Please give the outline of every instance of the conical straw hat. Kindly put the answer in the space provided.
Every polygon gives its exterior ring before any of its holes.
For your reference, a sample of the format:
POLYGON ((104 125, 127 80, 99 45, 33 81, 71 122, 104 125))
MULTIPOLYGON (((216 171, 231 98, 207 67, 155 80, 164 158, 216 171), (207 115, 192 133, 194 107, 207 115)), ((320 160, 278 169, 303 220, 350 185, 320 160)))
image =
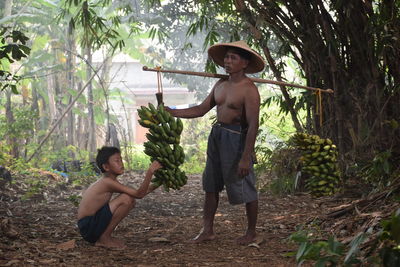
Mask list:
POLYGON ((251 54, 251 58, 247 68, 245 69, 245 73, 256 73, 261 71, 264 69, 265 65, 263 58, 256 52, 249 47, 245 41, 238 41, 230 43, 224 43, 212 45, 208 50, 208 54, 212 59, 215 63, 224 68, 224 58, 227 51, 230 47, 239 48, 245 50, 251 54))

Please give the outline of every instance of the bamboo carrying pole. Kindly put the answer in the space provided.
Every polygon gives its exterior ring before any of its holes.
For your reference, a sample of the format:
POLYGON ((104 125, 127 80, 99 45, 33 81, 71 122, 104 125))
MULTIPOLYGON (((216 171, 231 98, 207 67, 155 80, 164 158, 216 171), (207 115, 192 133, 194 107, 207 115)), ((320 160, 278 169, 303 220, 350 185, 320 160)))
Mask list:
MULTIPOLYGON (((226 79, 230 76, 223 74, 217 74, 202 72, 187 71, 175 70, 167 70, 159 68, 148 68, 147 66, 143 66, 143 71, 152 71, 157 72, 172 73, 188 75, 207 77, 218 78, 226 79)), ((327 93, 332 93, 335 92, 331 89, 324 89, 306 86, 295 84, 278 81, 269 80, 265 79, 257 78, 250 78, 253 82, 260 83, 265 83, 279 85, 300 88, 315 91, 327 93)))

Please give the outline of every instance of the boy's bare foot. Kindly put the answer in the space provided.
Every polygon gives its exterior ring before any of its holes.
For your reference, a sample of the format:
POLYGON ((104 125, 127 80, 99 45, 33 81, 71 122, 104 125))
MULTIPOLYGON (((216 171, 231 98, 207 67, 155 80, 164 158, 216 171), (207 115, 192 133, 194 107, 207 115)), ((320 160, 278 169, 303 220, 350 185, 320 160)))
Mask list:
POLYGON ((114 248, 121 249, 126 248, 126 246, 124 242, 122 240, 114 238, 110 237, 112 238, 104 238, 100 240, 98 240, 95 244, 95 246, 97 246, 109 248, 114 248))
POLYGON ((207 232, 201 231, 196 237, 189 241, 191 243, 200 243, 206 241, 211 241, 215 239, 215 235, 212 231, 211 233, 207 232))
POLYGON ((256 241, 256 233, 246 232, 246 234, 240 237, 236 240, 237 244, 242 245, 247 245, 256 241))

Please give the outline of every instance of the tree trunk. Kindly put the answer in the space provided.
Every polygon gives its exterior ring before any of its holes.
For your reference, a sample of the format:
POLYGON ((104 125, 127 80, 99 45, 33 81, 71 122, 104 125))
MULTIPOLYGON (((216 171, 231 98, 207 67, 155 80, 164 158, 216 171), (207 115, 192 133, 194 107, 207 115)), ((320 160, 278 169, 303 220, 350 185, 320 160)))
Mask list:
MULTIPOLYGON (((400 156, 400 127, 396 127, 399 123, 400 112, 398 103, 400 98, 399 82, 400 76, 400 8, 393 0, 377 1, 312 1, 298 1, 294 0, 274 1, 236 0, 242 13, 252 13, 244 16, 248 23, 258 30, 252 32, 255 39, 262 40, 268 39, 263 35, 274 33, 281 42, 282 47, 286 49, 286 55, 290 54, 298 63, 302 70, 309 86, 334 89, 334 96, 323 95, 323 108, 320 119, 315 111, 315 104, 313 104, 312 115, 314 120, 313 129, 317 134, 334 139, 342 155, 348 155, 371 159, 379 151, 391 151, 400 156)), ((310 94, 306 101, 316 103, 310 94)))
MULTIPOLYGON (((55 114, 55 119, 58 120, 61 116, 66 106, 62 101, 63 98, 66 93, 66 77, 61 73, 57 73, 51 76, 53 76, 54 95, 55 109, 56 116, 55 114)), ((66 145, 66 128, 64 123, 59 123, 55 131, 54 140, 53 138, 54 144, 54 148, 57 150, 64 148, 66 145)), ((61 63, 60 57, 63 56, 63 52, 60 50, 61 48, 58 43, 54 43, 52 51, 55 59, 55 63, 61 63)))
MULTIPOLYGON (((89 158, 91 162, 94 161, 95 157, 96 149, 97 146, 96 141, 96 127, 94 115, 94 106, 93 89, 92 84, 91 82, 88 86, 88 92, 87 90, 88 96, 88 144, 89 158)), ((91 48, 89 45, 86 49, 87 61, 88 65, 87 70, 87 77, 89 78, 92 74, 91 66, 92 64, 92 59, 91 48)))
POLYGON ((47 84, 48 92, 47 90, 48 96, 48 111, 49 125, 52 125, 53 123, 56 119, 56 111, 55 96, 55 92, 54 79, 52 75, 51 76, 50 71, 48 71, 49 75, 47 77, 47 84))
MULTIPOLYGON (((15 122, 14 116, 12 108, 12 102, 11 98, 12 94, 13 94, 11 90, 6 91, 6 115, 7 125, 9 125, 8 129, 11 129, 15 122)), ((10 154, 12 157, 17 158, 19 157, 18 144, 16 136, 15 138, 15 133, 11 132, 10 131, 7 135, 7 144, 11 147, 10 154)))
MULTIPOLYGON (((10 90, 6 92, 6 104, 5 109, 6 115, 7 125, 9 125, 9 128, 13 125, 15 121, 13 112, 12 107, 12 93, 11 88, 10 90)), ((13 133, 9 133, 8 135, 7 133, 7 143, 11 148, 10 155, 15 158, 19 156, 17 143, 17 139, 13 133)), ((13 0, 6 0, 4 4, 4 12, 3 17, 7 17, 12 15, 12 10, 13 0)))
MULTIPOLYGON (((277 67, 268 47, 267 43, 262 39, 262 34, 256 25, 256 20, 249 9, 245 6, 244 0, 235 0, 235 5, 237 9, 247 21, 250 26, 250 31, 253 37, 259 44, 263 48, 264 54, 271 69, 277 81, 283 81, 282 74, 277 67)), ((292 100, 285 86, 280 86, 280 89, 285 100, 294 125, 297 131, 302 133, 303 128, 300 122, 297 117, 297 114, 294 108, 295 101, 292 100)))
MULTIPOLYGON (((77 145, 80 149, 84 150, 87 149, 87 143, 85 140, 88 138, 84 136, 85 119, 81 116, 77 116, 76 126, 75 135, 75 140, 77 140, 77 145)), ((81 103, 78 102, 77 104, 77 108, 82 111, 83 110, 85 110, 85 106, 81 103)), ((77 82, 77 90, 80 91, 82 87, 82 82, 78 81, 80 82, 77 82)))
MULTIPOLYGON (((75 55, 76 53, 76 48, 74 38, 75 39, 73 26, 71 20, 68 26, 67 37, 67 49, 66 72, 66 77, 69 89, 75 91, 74 66, 76 59, 75 55)), ((72 146, 76 145, 75 138, 75 116, 72 108, 68 115, 67 145, 71 145, 72 146)), ((72 102, 73 97, 70 93, 69 104, 72 102)), ((75 156, 72 151, 70 157, 75 158, 75 156)))
MULTIPOLYGON (((110 123, 109 101, 108 96, 110 80, 110 71, 112 64, 112 58, 111 56, 107 56, 103 63, 103 67, 104 65, 101 75, 100 84, 104 92, 105 102, 106 108, 105 106, 106 118, 106 125, 106 139, 105 144, 108 145, 112 143, 112 138, 113 138, 111 130, 112 132, 113 126, 111 122, 110 123)), ((118 146, 119 148, 119 143, 118 146)))
POLYGON ((4 10, 3 17, 6 17, 11 15, 12 13, 13 0, 5 0, 4 6, 4 10))

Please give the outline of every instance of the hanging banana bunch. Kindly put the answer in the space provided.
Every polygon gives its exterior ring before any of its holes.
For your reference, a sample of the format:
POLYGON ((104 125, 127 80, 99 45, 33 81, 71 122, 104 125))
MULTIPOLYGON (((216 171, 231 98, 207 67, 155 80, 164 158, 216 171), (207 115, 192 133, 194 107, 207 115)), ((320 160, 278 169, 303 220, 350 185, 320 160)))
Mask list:
POLYGON ((337 161, 338 152, 336 147, 329 138, 327 139, 323 139, 316 135, 311 135, 303 133, 297 133, 291 137, 289 143, 290 143, 302 151, 302 155, 300 158, 302 165, 302 171, 310 176, 305 182, 306 189, 309 190, 312 195, 317 197, 321 196, 334 194, 338 190, 338 186, 340 181, 340 173, 337 161))
POLYGON ((163 103, 156 108, 153 104, 149 103, 148 107, 142 106, 138 110, 138 114, 140 118, 138 122, 144 127, 149 129, 149 131, 146 135, 148 141, 144 143, 144 153, 151 157, 151 161, 157 160, 162 164, 164 168, 157 170, 154 175, 152 182, 155 186, 160 186, 162 185, 167 192, 171 189, 179 189, 187 183, 187 177, 184 171, 180 170, 179 167, 184 162, 185 156, 182 146, 180 146, 180 136, 183 129, 183 125, 180 118, 175 118, 168 112, 164 108, 163 103))

